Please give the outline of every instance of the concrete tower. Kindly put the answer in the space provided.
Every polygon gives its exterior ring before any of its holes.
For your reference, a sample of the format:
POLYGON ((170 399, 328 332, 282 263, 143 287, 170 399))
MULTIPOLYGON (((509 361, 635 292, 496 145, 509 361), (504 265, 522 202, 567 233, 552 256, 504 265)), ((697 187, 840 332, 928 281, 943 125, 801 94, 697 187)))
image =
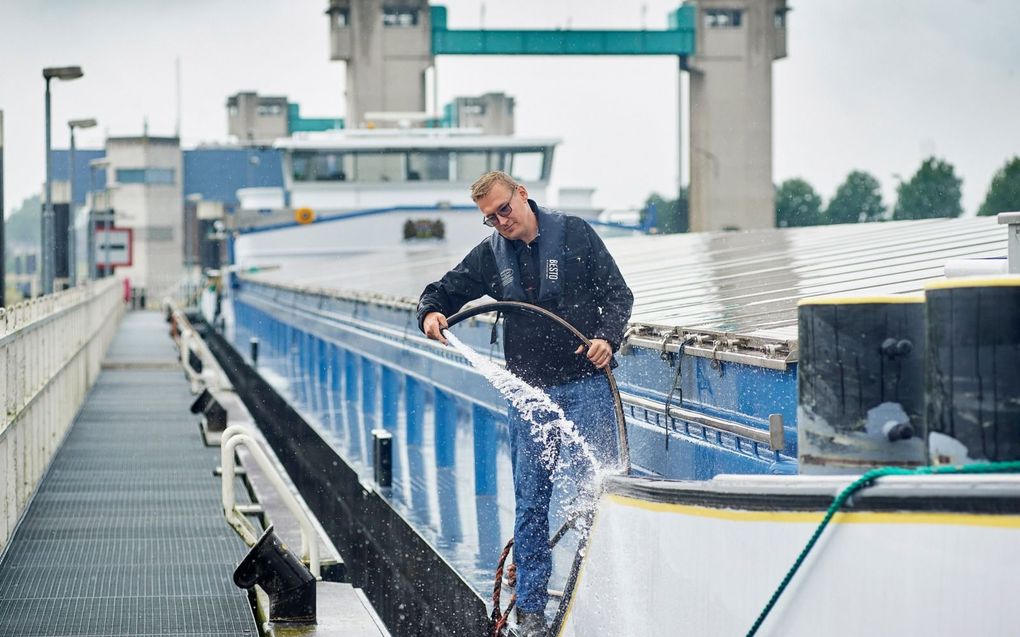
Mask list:
POLYGON ((425 71, 434 64, 431 49, 431 18, 428 0, 331 0, 328 12, 330 18, 331 60, 345 60, 347 68, 346 123, 347 128, 361 127, 365 122, 365 112, 406 112, 420 113, 426 111, 425 71))
POLYGON ((253 92, 240 92, 227 98, 228 120, 228 134, 235 136, 243 144, 270 144, 276 139, 288 135, 288 102, 286 97, 261 96, 253 92))
POLYGON ((786 56, 786 0, 698 0, 696 54, 690 66, 690 230, 697 231, 774 227, 774 195, 772 177, 772 61, 786 56))
POLYGON ((179 139, 175 137, 155 137, 144 135, 140 137, 110 137, 106 144, 107 175, 106 180, 110 207, 116 211, 115 226, 133 229, 132 266, 118 267, 117 273, 129 279, 132 287, 146 290, 148 299, 159 300, 179 283, 183 274, 183 162, 179 139))

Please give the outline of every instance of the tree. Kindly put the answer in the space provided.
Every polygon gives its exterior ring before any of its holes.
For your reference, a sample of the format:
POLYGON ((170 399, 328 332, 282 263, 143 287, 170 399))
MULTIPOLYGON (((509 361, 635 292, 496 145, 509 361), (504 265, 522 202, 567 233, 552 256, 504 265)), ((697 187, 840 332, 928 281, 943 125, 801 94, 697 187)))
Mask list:
POLYGON ((897 189, 897 201, 893 215, 893 219, 921 219, 951 217, 957 217, 962 213, 961 196, 961 188, 962 180, 956 176, 952 165, 936 157, 930 157, 923 162, 918 170, 909 181, 901 183, 897 189))
POLYGON ((32 195, 24 200, 20 206, 7 218, 5 228, 5 235, 8 243, 38 244, 40 240, 41 204, 41 195, 32 195))
POLYGON ((802 179, 794 178, 783 182, 776 188, 775 207, 776 223, 777 227, 790 227, 820 225, 826 222, 821 212, 822 200, 812 186, 802 179))
POLYGON ((651 194, 646 200, 641 212, 641 224, 647 223, 649 215, 654 208, 655 214, 654 224, 660 234, 682 233, 689 231, 688 200, 687 188, 682 188, 679 199, 666 199, 657 193, 651 194))
POLYGON ((846 223, 856 223, 860 221, 875 221, 881 219, 886 210, 881 198, 880 184, 877 179, 868 173, 861 171, 852 171, 838 188, 834 196, 828 204, 825 215, 829 223, 837 224, 846 223))
POLYGON ((1014 211, 1020 211, 1020 157, 1015 156, 1009 160, 994 176, 986 196, 985 200, 979 209, 977 214, 981 216, 995 215, 1001 212, 1014 211))

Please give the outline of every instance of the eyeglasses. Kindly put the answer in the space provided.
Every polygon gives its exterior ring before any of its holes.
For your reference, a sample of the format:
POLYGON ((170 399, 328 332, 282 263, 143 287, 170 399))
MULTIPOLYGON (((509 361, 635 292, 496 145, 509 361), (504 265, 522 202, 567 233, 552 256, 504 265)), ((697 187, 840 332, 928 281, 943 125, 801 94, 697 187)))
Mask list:
POLYGON ((512 208, 511 203, 517 192, 517 187, 514 187, 509 198, 505 204, 494 214, 487 215, 483 220, 483 224, 490 227, 496 227, 497 216, 504 218, 508 217, 512 212, 512 208))

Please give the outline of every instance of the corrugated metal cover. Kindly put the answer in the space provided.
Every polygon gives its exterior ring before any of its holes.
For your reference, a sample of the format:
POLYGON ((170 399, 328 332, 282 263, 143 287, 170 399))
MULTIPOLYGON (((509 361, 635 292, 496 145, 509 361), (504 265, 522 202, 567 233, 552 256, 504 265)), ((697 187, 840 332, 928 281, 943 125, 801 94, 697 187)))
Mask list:
MULTIPOLYGON (((1006 257, 1006 231, 993 217, 852 224, 803 228, 616 238, 605 240, 637 297, 631 324, 653 328, 713 332, 785 342, 796 340, 796 302, 809 296, 919 293, 925 281, 941 277, 949 259, 1006 257)), ((298 260, 281 263, 279 269, 254 275, 259 281, 329 290, 361 298, 383 298, 414 303, 425 284, 440 277, 466 254, 470 246, 439 243, 408 246, 391 252, 328 260, 298 260)))

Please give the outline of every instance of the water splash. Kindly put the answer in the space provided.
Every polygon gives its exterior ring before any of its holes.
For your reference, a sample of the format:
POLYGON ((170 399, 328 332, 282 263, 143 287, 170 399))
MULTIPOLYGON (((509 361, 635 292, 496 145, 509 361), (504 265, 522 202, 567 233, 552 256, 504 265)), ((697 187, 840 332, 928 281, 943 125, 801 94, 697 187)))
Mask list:
POLYGON ((550 471, 556 469, 558 457, 555 436, 559 435, 561 441, 578 449, 591 468, 594 477, 603 475, 603 466, 588 443, 558 405, 543 391, 528 384, 509 371, 487 359, 465 344, 447 330, 444 335, 452 346, 460 352, 519 412, 523 420, 531 424, 531 434, 534 440, 543 446, 542 461, 550 471))

